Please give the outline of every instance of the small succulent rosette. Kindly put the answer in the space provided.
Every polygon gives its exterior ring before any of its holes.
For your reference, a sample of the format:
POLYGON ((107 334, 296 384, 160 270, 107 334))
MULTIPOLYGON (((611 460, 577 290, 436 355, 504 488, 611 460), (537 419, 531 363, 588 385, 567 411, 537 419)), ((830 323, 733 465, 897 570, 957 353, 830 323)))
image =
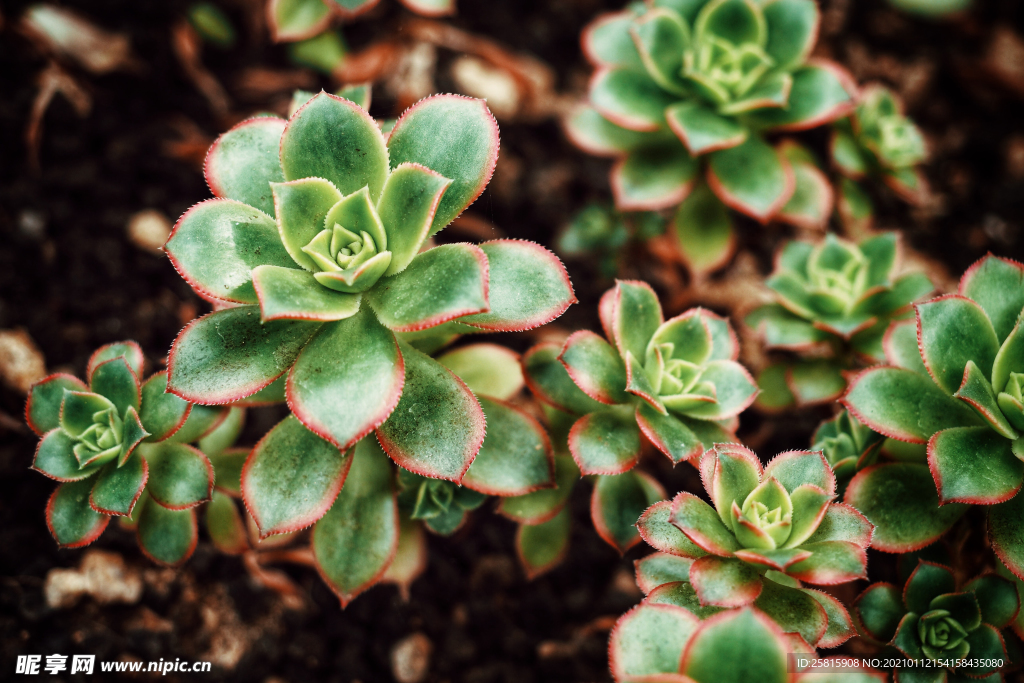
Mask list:
POLYGON ((804 655, 809 659, 818 658, 817 651, 796 634, 786 632, 762 611, 748 607, 722 612, 701 620, 666 596, 653 600, 649 597, 621 617, 611 632, 609 650, 611 672, 616 683, 740 683, 751 681, 762 683, 809 683, 813 681, 840 681, 844 683, 885 683, 887 677, 879 672, 848 666, 837 658, 834 662, 824 661, 819 669, 802 671, 795 666, 800 662, 794 655, 804 655), (831 667, 842 667, 842 673, 835 673, 831 667))
POLYGON ((1011 580, 993 573, 982 574, 958 589, 954 572, 947 566, 921 560, 902 589, 890 583, 874 583, 857 598, 854 609, 861 628, 866 636, 894 647, 909 659, 919 660, 916 666, 895 668, 895 680, 925 683, 966 682, 978 679, 1003 681, 1000 671, 1011 665, 1002 631, 1013 623, 1021 609, 1016 587, 1011 580))
POLYGON ((833 585, 866 577, 866 549, 871 541, 872 525, 855 508, 834 502, 836 491, 835 475, 820 452, 790 451, 779 455, 763 467, 755 454, 739 444, 719 444, 703 456, 700 465, 701 479, 714 507, 689 492, 680 492, 673 501, 667 518, 701 552, 689 570, 689 579, 702 605, 734 607, 754 602, 762 592, 764 573, 771 569, 790 578, 816 585, 833 585))
POLYGON ((641 212, 626 214, 619 213, 609 206, 593 202, 577 213, 559 235, 556 244, 556 250, 562 257, 597 260, 601 276, 614 277, 619 268, 619 261, 629 240, 643 241, 665 233, 665 222, 659 214, 654 212, 641 212))
POLYGON ((847 411, 843 410, 833 418, 822 422, 812 436, 811 451, 821 451, 835 473, 840 495, 845 491, 846 485, 856 472, 877 462, 885 444, 886 438, 862 424, 847 411))
MULTIPOLYGON (((624 10, 599 16, 582 32, 583 51, 595 68, 589 91, 589 102, 565 121, 570 140, 589 153, 618 159, 609 177, 618 209, 625 211, 666 209, 683 203, 676 221, 685 225, 694 243, 684 242, 684 252, 698 270, 709 269, 722 258, 733 236, 725 205, 764 223, 785 212, 795 193, 830 200, 831 190, 820 174, 798 173, 784 147, 774 148, 763 139, 764 132, 803 130, 823 125, 850 114, 856 89, 849 74, 834 63, 808 58, 816 42, 821 11, 813 0, 783 0, 767 3, 739 0, 698 0, 694 2, 634 3, 624 10)), ((793 206, 795 214, 806 207, 793 206)))
POLYGON ((848 371, 884 360, 883 337, 890 321, 908 313, 910 304, 932 292, 934 288, 927 276, 919 272, 901 272, 897 232, 883 232, 855 243, 831 234, 816 243, 800 240, 790 241, 777 253, 774 273, 766 281, 777 302, 757 308, 746 317, 746 324, 760 332, 768 349, 794 353, 798 358, 769 365, 759 374, 758 383, 761 390, 756 406, 769 411, 832 402, 846 390, 848 371))
POLYGON ((574 424, 568 436, 569 448, 583 474, 613 475, 622 473, 636 466, 641 453, 641 434, 675 463, 699 457, 712 443, 732 440, 733 420, 754 401, 757 389, 749 373, 737 361, 739 345, 727 320, 698 307, 666 321, 656 294, 645 282, 618 281, 615 287, 604 294, 598 308, 606 339, 587 330, 575 332, 565 341, 558 358, 577 387, 597 404, 574 424))
POLYGON ((832 164, 846 177, 857 182, 869 177, 879 179, 906 201, 918 202, 925 190, 925 181, 918 167, 928 156, 923 135, 914 122, 904 115, 903 105, 898 96, 885 87, 876 84, 863 88, 854 112, 850 117, 835 124, 830 148, 832 164))
POLYGON ((208 437, 221 428, 234 409, 193 405, 166 390, 167 372, 158 372, 141 382, 145 357, 136 342, 118 342, 101 347, 88 359, 86 382, 66 373, 53 374, 31 386, 25 412, 27 424, 41 437, 31 468, 60 483, 48 502, 46 513, 47 525, 60 547, 78 548, 92 543, 104 532, 112 516, 124 518, 137 526, 138 542, 144 553, 156 562, 173 566, 190 557, 198 538, 195 507, 210 499, 214 481, 212 465, 204 452, 188 443, 208 437))
POLYGON ((666 322, 655 292, 644 282, 620 281, 602 299, 598 310, 609 341, 587 330, 572 334, 562 346, 545 342, 525 353, 523 361, 527 383, 538 399, 548 407, 553 422, 567 425, 566 445, 582 475, 596 475, 591 511, 596 530, 607 542, 623 553, 641 540, 632 522, 651 504, 666 497, 663 489, 653 478, 636 468, 645 438, 675 463, 697 457, 716 442, 733 441, 737 415, 752 402, 757 392, 752 378, 737 361, 738 343, 726 319, 697 308, 666 322))
POLYGON ((973 504, 987 506, 989 540, 998 556, 1015 574, 1024 578, 1024 496, 1017 495, 1024 481, 1024 451, 1020 437, 1024 428, 1024 330, 1019 319, 1024 303, 1024 265, 989 255, 974 264, 961 278, 958 292, 915 305, 917 319, 893 323, 883 340, 888 365, 871 368, 854 378, 842 402, 859 421, 895 441, 907 442, 905 461, 875 465, 862 470, 850 483, 844 498, 877 524, 874 547, 889 552, 908 552, 933 543, 973 504))
MULTIPOLYGON (((673 501, 660 501, 646 510, 637 523, 641 535, 656 551, 635 562, 637 584, 646 597, 644 604, 669 604, 686 610, 702 620, 749 603, 771 618, 782 630, 806 643, 808 647, 827 648, 837 647, 856 634, 851 617, 841 602, 823 591, 805 587, 800 581, 780 571, 760 565, 754 567, 756 574, 761 574, 758 595, 750 602, 741 582, 735 582, 736 599, 721 598, 725 593, 710 594, 705 564, 710 561, 718 564, 716 559, 700 561, 704 558, 716 558, 694 542, 672 522, 673 501), (706 601, 713 598, 717 602, 732 603, 727 606, 706 601), (701 587, 702 594, 698 594, 697 586, 701 587)), ((841 506, 826 513, 831 516, 825 525, 840 520, 851 531, 864 535, 870 535, 870 525, 853 510, 841 506)))

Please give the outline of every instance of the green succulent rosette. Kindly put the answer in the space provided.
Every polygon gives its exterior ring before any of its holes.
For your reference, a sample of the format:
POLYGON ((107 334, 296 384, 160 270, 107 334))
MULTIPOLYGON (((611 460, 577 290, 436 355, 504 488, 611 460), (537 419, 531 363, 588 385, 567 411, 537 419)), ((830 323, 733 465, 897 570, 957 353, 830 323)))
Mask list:
POLYGON ((46 518, 50 532, 61 547, 76 548, 90 544, 104 532, 112 516, 130 520, 137 527, 139 546, 148 557, 161 564, 178 565, 193 553, 198 538, 195 508, 210 499, 214 480, 213 469, 205 452, 189 444, 230 428, 241 408, 196 406, 167 391, 167 372, 157 372, 142 382, 144 354, 135 341, 107 344, 93 353, 87 365, 86 382, 64 372, 51 375, 32 385, 24 413, 29 427, 41 437, 31 468, 60 483, 47 503, 46 518))
POLYGON ((964 682, 979 679, 1003 681, 1000 671, 1011 665, 1001 630, 1011 627, 1020 609, 1020 599, 1013 581, 993 573, 982 574, 958 589, 954 572, 947 566, 921 560, 902 589, 889 583, 874 583, 857 598, 854 609, 863 633, 873 640, 891 645, 909 659, 928 660, 933 664, 913 666, 914 680, 925 683, 964 682), (966 664, 958 665, 956 660, 966 660, 966 664))
POLYGON ((918 460, 868 467, 852 479, 845 497, 878 526, 874 546, 889 552, 907 552, 931 544, 974 504, 987 506, 989 540, 1004 564, 1018 576, 1024 576, 1024 497, 1017 495, 1024 480, 1020 429, 1024 427, 1024 406, 1019 389, 1024 373, 1024 336, 1019 319, 1024 303, 1024 265, 989 255, 974 264, 961 278, 958 292, 915 305, 916 319, 894 323, 885 336, 886 365, 871 368, 858 375, 841 401, 858 420, 891 439, 916 445, 918 460))
POLYGON ((822 452, 826 460, 833 469, 839 484, 839 494, 843 493, 847 484, 854 474, 877 461, 885 443, 885 437, 875 432, 852 416, 848 411, 844 410, 831 419, 824 421, 816 430, 812 437, 811 450, 822 452))
POLYGON ((777 218, 807 221, 806 212, 831 204, 831 190, 820 171, 792 158, 785 147, 773 147, 764 140, 764 133, 802 130, 824 125, 851 113, 855 88, 851 76, 832 62, 808 58, 817 38, 820 14, 815 0, 656 0, 597 17, 582 33, 583 50, 595 69, 589 87, 589 102, 566 119, 566 131, 572 141, 588 153, 618 159, 609 176, 618 210, 659 210, 681 205, 676 219, 688 233, 683 252, 698 271, 711 269, 726 256, 733 232, 726 206, 764 223, 777 218))
POLYGON ((832 163, 847 178, 856 182, 868 177, 880 179, 906 201, 913 202, 919 201, 925 188, 925 181, 917 167, 928 157, 923 135, 914 122, 904 115, 902 101, 892 92, 879 84, 864 87, 852 116, 835 123, 830 147, 832 163))
MULTIPOLYGON (((872 525, 852 507, 836 503, 836 478, 820 452, 790 451, 779 455, 763 468, 755 454, 739 444, 718 444, 700 459, 701 480, 713 503, 712 507, 691 493, 681 491, 672 502, 667 518, 699 551, 699 558, 690 569, 689 579, 702 606, 734 607, 754 602, 762 592, 762 580, 768 569, 810 584, 831 585, 863 578, 866 571, 866 549, 872 536, 872 525)), ((659 541, 654 547, 665 553, 670 548, 659 541)))
POLYGON ((727 320, 703 309, 692 309, 665 322, 658 297, 645 282, 618 281, 615 287, 604 294, 598 309, 607 340, 590 331, 577 331, 565 341, 558 358, 577 387, 596 403, 573 425, 568 438, 569 447, 583 474, 614 475, 630 470, 639 459, 641 432, 674 463, 696 458, 715 442, 731 440, 732 420, 753 402, 757 390, 748 372, 737 361, 739 345, 727 320))
POLYGON ((855 243, 831 234, 816 243, 796 239, 786 244, 777 255, 775 270, 766 282, 778 302, 760 307, 747 316, 746 325, 759 330, 767 348, 797 355, 797 359, 770 365, 760 373, 758 407, 769 410, 831 402, 840 396, 847 386, 845 372, 884 360, 883 341, 886 329, 892 320, 906 314, 911 303, 935 289, 925 274, 917 272, 901 273, 898 255, 898 234, 886 231, 855 243))
POLYGON ((703 309, 693 309, 666 322, 657 296, 645 282, 620 281, 602 297, 598 310, 608 340, 590 331, 581 331, 570 336, 562 346, 547 341, 532 348, 522 357, 526 383, 548 412, 553 435, 562 424, 566 446, 581 474, 596 476, 590 511, 596 529, 604 540, 623 553, 641 540, 632 522, 649 506, 665 496, 663 488, 648 474, 635 469, 641 455, 642 435, 675 463, 696 458, 715 443, 733 441, 737 415, 753 402, 757 392, 752 378, 738 362, 739 344, 727 320, 703 309))

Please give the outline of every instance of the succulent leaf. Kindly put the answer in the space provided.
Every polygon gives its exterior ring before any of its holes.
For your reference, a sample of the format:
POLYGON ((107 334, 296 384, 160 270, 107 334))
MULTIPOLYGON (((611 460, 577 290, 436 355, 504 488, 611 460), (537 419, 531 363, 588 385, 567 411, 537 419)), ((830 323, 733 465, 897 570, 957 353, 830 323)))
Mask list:
POLYGON ((57 542, 59 547, 73 548, 82 547, 91 543, 102 534, 109 522, 110 517, 95 510, 89 505, 89 498, 96 479, 95 475, 84 479, 60 484, 50 497, 46 509, 46 522, 51 534, 57 542))
POLYGON ((401 332, 416 331, 436 326, 460 317, 489 311, 488 288, 488 259, 479 247, 463 243, 438 246, 423 252, 406 269, 394 276, 386 277, 367 293, 367 299, 381 323, 395 331, 401 332))
POLYGON ((355 449, 345 485, 330 509, 315 525, 312 534, 312 549, 321 575, 345 606, 357 595, 379 581, 394 558, 398 548, 399 532, 398 509, 392 489, 392 474, 386 456, 374 439, 367 438, 359 442, 355 449))
POLYGON ((276 534, 292 532, 308 527, 322 517, 334 502, 343 485, 352 463, 351 451, 344 453, 306 428, 294 416, 288 416, 269 431, 257 444, 246 461, 241 473, 241 492, 247 508, 260 531, 261 539, 276 534))
POLYGON ((464 316, 458 321, 484 331, 491 332, 521 331, 535 328, 559 317, 569 306, 577 301, 565 267, 553 253, 535 243, 521 240, 503 239, 481 243, 479 247, 487 257, 488 269, 488 312, 464 316))
POLYGON ((198 528, 195 509, 176 510, 167 508, 150 500, 143 505, 138 517, 137 530, 137 539, 142 552, 153 561, 166 566, 177 566, 186 561, 192 554, 198 541, 198 528))
POLYGON ((678 672, 680 660, 687 643, 700 624, 699 619, 686 609, 671 604, 652 604, 644 602, 632 609, 618 620, 611 634, 609 648, 609 661, 612 674, 618 681, 651 680, 655 675, 664 681, 663 675, 678 672))
POLYGON ((352 317, 324 325, 296 358, 288 376, 287 392, 289 404, 297 418, 311 431, 345 451, 387 419, 398 403, 407 371, 406 362, 393 333, 378 322, 372 312, 364 310, 352 317))
POLYGON ((318 178, 329 182, 343 195, 354 193, 367 185, 371 202, 379 198, 388 173, 389 153, 380 130, 370 116, 353 102, 321 91, 290 118, 280 140, 281 165, 287 180, 318 178))
MULTIPOLYGON (((276 183, 285 181, 279 158, 279 143, 286 126, 286 120, 271 116, 260 116, 243 121, 218 137, 207 153, 204 165, 204 175, 212 193, 217 197, 237 201, 255 208, 265 214, 274 215, 274 202, 269 183, 276 183)), ((278 0, 274 3, 279 10, 283 5, 295 4, 295 0, 278 0)), ((326 12, 323 3, 305 1, 306 5, 318 5, 326 12)))
POLYGON ((550 520, 534 525, 521 524, 516 534, 516 546, 518 555, 528 579, 533 579, 558 565, 564 558, 568 550, 571 528, 571 516, 567 508, 564 508, 550 520))
POLYGON ((266 387, 288 370, 301 350, 321 326, 317 322, 283 320, 261 323, 258 306, 244 306, 214 312, 192 322, 181 331, 175 341, 168 359, 168 390, 184 399, 209 404, 227 403, 249 396, 266 387))
POLYGON ((403 342, 399 342, 405 367, 405 384, 393 413, 377 429, 377 437, 387 454, 403 468, 428 477, 446 479, 459 484, 475 459, 485 438, 485 417, 479 403, 462 380, 436 361, 403 342))
POLYGON ((147 460, 149 472, 149 482, 146 488, 154 502, 171 510, 183 510, 195 507, 209 500, 212 494, 214 479, 213 467, 207 456, 197 449, 186 444, 172 443, 143 444, 139 449, 139 453, 147 460))
POLYGON ((543 488, 549 488, 555 486, 555 467, 553 451, 549 438, 541 425, 532 417, 508 404, 481 397, 479 401, 486 419, 487 429, 484 441, 463 480, 464 486, 488 495, 507 496, 521 496, 543 488))
POLYGON ((387 142, 391 168, 395 171, 406 162, 419 164, 452 181, 437 206, 429 234, 435 234, 445 227, 477 199, 489 182, 498 159, 499 137, 497 124, 483 100, 469 98, 456 95, 434 95, 419 102, 405 111, 392 129, 387 142))
POLYGON ((644 511, 654 503, 665 497, 665 492, 653 478, 641 472, 634 470, 618 475, 601 475, 596 478, 591 499, 591 516, 596 530, 603 540, 623 554, 642 539, 636 529, 636 521, 644 511))

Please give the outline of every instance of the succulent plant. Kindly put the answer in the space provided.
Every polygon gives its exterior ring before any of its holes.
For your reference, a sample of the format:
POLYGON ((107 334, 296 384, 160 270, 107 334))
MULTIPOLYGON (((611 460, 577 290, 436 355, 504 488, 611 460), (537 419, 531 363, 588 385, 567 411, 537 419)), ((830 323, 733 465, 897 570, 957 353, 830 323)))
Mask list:
POLYGON ((761 306, 746 317, 746 324, 760 330, 768 348, 794 352, 806 357, 769 366, 759 374, 758 383, 762 391, 757 406, 771 410, 832 401, 842 394, 846 386, 845 372, 884 359, 882 339, 890 321, 906 313, 911 303, 934 290, 927 276, 920 272, 900 273, 898 235, 893 232, 884 232, 855 243, 830 234, 818 243, 796 240, 787 243, 777 255, 775 271, 766 283, 775 295, 777 303, 761 306))
POLYGON ((618 620, 610 635, 609 656, 612 675, 617 683, 640 683, 644 681, 678 681, 682 683, 737 683, 754 680, 765 683, 806 683, 819 680, 841 681, 845 683, 885 683, 885 674, 849 666, 849 661, 820 662, 822 668, 800 672, 792 656, 803 654, 814 660, 819 656, 813 648, 796 633, 786 632, 762 611, 748 607, 725 611, 700 620, 684 607, 677 604, 676 596, 670 593, 652 594, 618 620), (828 668, 845 666, 839 674, 828 668))
POLYGON ((141 382, 144 360, 140 346, 130 341, 105 345, 92 353, 87 366, 86 383, 69 374, 56 373, 32 385, 25 410, 26 422, 41 437, 31 468, 60 483, 47 503, 46 520, 52 535, 61 547, 78 548, 94 542, 105 530, 112 516, 137 520, 139 546, 148 557, 163 564, 178 564, 192 554, 197 538, 195 507, 210 499, 213 486, 213 469, 205 453, 190 444, 217 430, 231 413, 228 409, 196 406, 166 391, 167 372, 158 372, 141 382))
POLYGON ((892 645, 908 658, 934 662, 929 666, 914 666, 916 682, 969 681, 990 676, 1009 665, 1010 660, 1000 631, 1012 624, 1021 607, 1016 587, 1011 580, 993 573, 981 574, 958 589, 954 572, 948 566, 920 560, 902 590, 890 583, 874 583, 857 598, 855 608, 862 630, 869 638, 892 645), (968 660, 964 666, 956 666, 955 660, 968 660))
POLYGON ((638 523, 660 551, 685 555, 686 547, 695 561, 689 572, 689 579, 702 606, 735 607, 754 602, 762 592, 765 572, 772 570, 796 580, 818 585, 831 585, 863 578, 866 571, 866 548, 871 540, 872 526, 859 512, 847 505, 834 503, 836 483, 834 474, 820 452, 790 451, 779 455, 763 468, 755 453, 738 444, 718 444, 703 456, 700 463, 701 479, 714 504, 713 508, 690 492, 679 492, 668 509, 668 521, 689 540, 685 545, 662 543, 658 534, 644 530, 645 519, 638 523))
POLYGON ((896 94, 881 85, 870 85, 862 90, 856 108, 850 117, 835 124, 831 144, 832 164, 846 177, 855 181, 868 177, 879 178, 904 199, 911 202, 919 200, 924 188, 924 180, 917 167, 927 158, 927 152, 923 135, 914 122, 904 115, 902 103, 896 94))
POLYGON ((769 3, 740 0, 663 0, 646 4, 634 3, 622 11, 599 16, 582 33, 584 53, 596 69, 590 84, 590 102, 566 119, 567 134, 586 152, 618 159, 609 176, 619 210, 656 210, 676 206, 695 193, 689 207, 676 217, 690 233, 683 250, 698 269, 711 269, 726 256, 733 233, 725 205, 765 223, 780 215, 831 202, 831 189, 810 172, 797 172, 785 148, 774 148, 762 138, 766 132, 803 130, 823 125, 850 114, 855 87, 851 77, 838 65, 808 57, 817 38, 820 13, 814 0, 779 0, 769 3), (800 184, 801 205, 787 206, 800 184))
POLYGON ((642 212, 626 214, 619 213, 609 206, 593 203, 578 212, 558 236, 556 249, 563 257, 597 259, 601 275, 612 278, 618 271, 620 254, 631 239, 642 241, 664 233, 665 223, 659 214, 652 212, 642 212))
POLYGON ((620 281, 600 299, 599 312, 606 339, 585 329, 568 337, 558 357, 576 386, 597 404, 574 424, 569 434, 568 445, 583 474, 621 474, 638 463, 641 432, 674 463, 698 457, 713 442, 731 440, 730 422, 755 399, 756 388, 750 375, 737 361, 739 346, 727 320, 698 307, 666 321, 656 294, 645 282, 620 281))
POLYGON ((859 421, 892 439, 919 445, 918 461, 875 465, 858 473, 847 488, 846 499, 877 525, 875 547, 890 552, 906 552, 932 543, 973 504, 987 506, 989 540, 1007 568, 1024 579, 1024 497, 1017 495, 1024 480, 1019 430, 1024 427, 1024 409, 1019 388, 1024 369, 1024 332, 1019 318, 1024 304, 1024 265, 988 255, 964 272, 958 292, 915 305, 916 320, 894 323, 885 336, 886 365, 867 369, 853 380, 842 402, 859 421))
MULTIPOLYGON (((286 399, 293 413, 257 443, 242 473, 241 493, 263 536, 301 529, 324 517, 313 532, 314 550, 325 577, 345 603, 384 571, 399 529, 391 477, 383 452, 409 472, 469 486, 504 495, 526 494, 516 476, 538 475, 493 467, 480 483, 469 467, 486 470, 485 423, 495 438, 534 439, 544 460, 543 429, 520 411, 483 395, 479 400, 459 375, 419 349, 432 352, 463 333, 528 329, 557 317, 575 300, 565 270, 554 255, 533 243, 501 239, 481 245, 447 244, 423 250, 423 245, 483 192, 495 164, 498 142, 496 125, 482 101, 454 96, 434 96, 407 110, 385 141, 376 123, 353 102, 323 92, 302 105, 288 121, 272 117, 251 118, 219 137, 207 156, 206 177, 217 198, 197 204, 178 221, 165 248, 173 264, 198 293, 221 308, 189 325, 177 336, 169 357, 169 392, 212 406, 249 398, 286 399), (366 563, 357 568, 336 550, 364 542, 366 563), (366 538, 363 523, 375 519, 374 538, 366 538)), ((549 462, 538 484, 551 485, 549 462)), ((497 366, 520 370, 516 361, 497 366)), ((534 457, 517 464, 532 468, 534 457)))
POLYGON ((833 418, 820 424, 812 438, 811 451, 821 451, 835 473, 838 484, 838 491, 841 495, 845 490, 846 484, 855 473, 876 462, 885 442, 885 438, 861 423, 847 411, 843 410, 833 418))

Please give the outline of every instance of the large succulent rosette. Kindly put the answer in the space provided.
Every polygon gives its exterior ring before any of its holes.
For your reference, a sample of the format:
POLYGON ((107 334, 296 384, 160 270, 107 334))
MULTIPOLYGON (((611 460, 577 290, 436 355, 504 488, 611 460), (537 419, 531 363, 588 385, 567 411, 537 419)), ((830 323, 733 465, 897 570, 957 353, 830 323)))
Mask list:
POLYGON ((854 379, 842 402, 863 423, 892 439, 918 445, 905 449, 907 461, 881 464, 862 470, 850 483, 845 498, 877 525, 874 547, 891 552, 907 552, 931 544, 974 504, 987 506, 989 541, 1009 570, 1024 578, 1024 496, 1017 495, 1024 481, 1024 451, 1021 436, 1024 425, 1024 331, 1019 317, 1024 306, 1024 265, 989 255, 965 271, 957 293, 916 305, 916 319, 893 324, 884 337, 887 365, 869 369, 854 379))

